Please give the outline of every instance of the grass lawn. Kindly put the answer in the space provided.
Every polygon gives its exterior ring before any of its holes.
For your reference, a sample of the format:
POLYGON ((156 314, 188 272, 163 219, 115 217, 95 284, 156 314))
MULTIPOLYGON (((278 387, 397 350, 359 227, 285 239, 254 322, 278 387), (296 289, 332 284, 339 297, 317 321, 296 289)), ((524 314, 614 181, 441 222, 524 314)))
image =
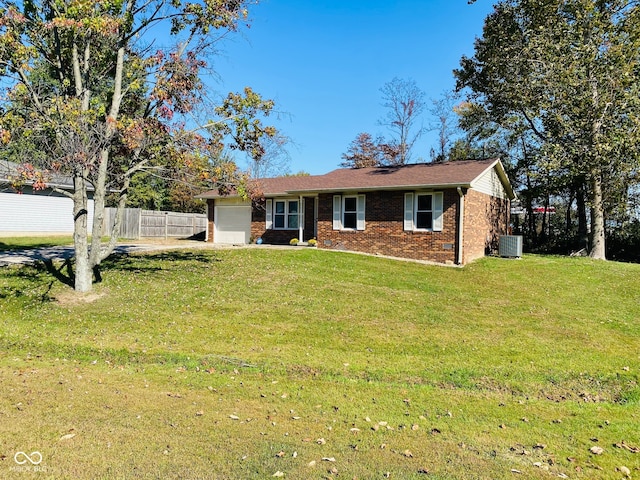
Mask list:
POLYGON ((73 238, 70 236, 52 235, 50 236, 15 237, 0 237, 0 252, 18 250, 28 248, 34 248, 49 247, 63 245, 73 245, 73 238))
POLYGON ((78 297, 38 266, 0 268, 0 478, 170 478, 193 479, 333 478, 460 479, 613 479, 640 475, 640 265, 598 262, 582 258, 527 256, 520 261, 486 258, 460 270, 308 248, 281 250, 255 249, 177 251, 109 259, 103 269, 104 281, 87 297, 78 297), (35 466, 16 452, 39 452, 43 460, 35 466))

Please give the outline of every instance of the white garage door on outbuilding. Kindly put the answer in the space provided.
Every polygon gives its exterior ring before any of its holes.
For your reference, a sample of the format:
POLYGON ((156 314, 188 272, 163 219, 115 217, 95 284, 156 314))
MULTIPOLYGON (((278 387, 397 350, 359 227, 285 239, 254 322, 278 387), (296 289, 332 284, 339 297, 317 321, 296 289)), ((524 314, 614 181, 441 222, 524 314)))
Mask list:
POLYGON ((233 199, 216 199, 214 209, 214 243, 223 244, 246 244, 250 243, 251 229, 251 206, 250 202, 233 199))

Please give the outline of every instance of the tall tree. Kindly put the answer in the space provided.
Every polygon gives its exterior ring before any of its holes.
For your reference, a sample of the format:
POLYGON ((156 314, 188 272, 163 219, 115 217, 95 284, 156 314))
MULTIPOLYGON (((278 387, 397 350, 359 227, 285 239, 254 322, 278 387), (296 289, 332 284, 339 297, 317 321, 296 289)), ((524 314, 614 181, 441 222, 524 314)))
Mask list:
POLYGON ((437 149, 431 149, 431 155, 432 161, 441 162, 448 160, 449 156, 456 133, 459 129, 457 123, 457 117, 455 109, 457 98, 456 92, 444 91, 439 98, 431 99, 431 105, 429 110, 432 120, 429 126, 429 130, 437 132, 437 149))
POLYGON ((525 120, 528 129, 541 141, 541 156, 550 166, 549 175, 566 171, 571 178, 580 182, 588 197, 591 210, 591 257, 605 260, 605 207, 610 200, 618 201, 623 187, 639 167, 639 152, 635 147, 640 139, 640 12, 637 0, 503 0, 496 5, 495 10, 485 21, 483 37, 476 41, 474 58, 462 57, 460 69, 455 71, 459 89, 469 87, 473 101, 483 104, 492 119, 500 125, 513 114, 525 120))
POLYGON ((279 133, 270 137, 265 137, 261 143, 264 149, 264 153, 260 156, 254 156, 250 158, 250 166, 249 168, 252 178, 262 178, 283 176, 289 174, 291 157, 287 149, 290 139, 279 133))
POLYGON ((194 169, 195 175, 225 188, 240 179, 235 165, 218 161, 225 146, 245 151, 257 159, 264 152, 260 144, 263 138, 275 135, 275 129, 263 126, 260 116, 269 114, 274 105, 248 88, 242 93, 230 94, 214 112, 215 118, 200 129, 187 128, 186 120, 202 102, 204 85, 201 76, 216 41, 224 32, 235 31, 247 19, 250 0, 177 2, 168 0, 17 0, 0 0, 0 76, 8 89, 0 107, 0 141, 34 165, 24 170, 25 181, 36 175, 63 174, 73 178, 74 191, 60 191, 73 199, 75 263, 75 290, 85 292, 92 288, 92 274, 115 247, 121 215, 117 215, 109 243, 102 244, 104 210, 107 194, 116 192, 119 213, 125 205, 132 175, 145 170, 158 170, 170 164, 172 169, 199 164, 204 157, 206 168, 194 169), (175 45, 165 50, 151 47, 159 31, 172 37, 175 45), (88 240, 88 213, 90 190, 94 206, 91 245, 88 240), (41 154, 34 157, 22 147, 26 143, 34 145, 41 154))
POLYGON ((386 153, 389 163, 398 164, 406 164, 411 160, 412 150, 415 143, 425 131, 424 127, 418 122, 426 106, 424 93, 413 80, 395 77, 380 89, 383 101, 382 106, 387 109, 386 115, 379 121, 380 125, 385 126, 391 131, 393 138, 386 145, 388 149, 386 153))
POLYGON ((525 224, 518 226, 525 233, 528 247, 545 249, 551 246, 560 248, 556 238, 539 236, 536 218, 542 217, 534 212, 534 206, 548 203, 552 197, 558 201, 565 200, 567 205, 565 229, 561 234, 565 251, 585 248, 587 227, 584 207, 584 191, 580 186, 584 182, 570 176, 566 170, 559 169, 543 155, 543 144, 538 136, 531 131, 525 118, 515 113, 504 117, 501 124, 495 123, 483 104, 463 102, 456 107, 460 126, 466 134, 465 139, 460 139, 453 145, 451 158, 501 157, 514 188, 518 190, 521 203, 527 212, 525 224), (575 200, 577 204, 577 217, 574 223, 571 206, 575 200), (549 245, 541 244, 544 239, 549 245))

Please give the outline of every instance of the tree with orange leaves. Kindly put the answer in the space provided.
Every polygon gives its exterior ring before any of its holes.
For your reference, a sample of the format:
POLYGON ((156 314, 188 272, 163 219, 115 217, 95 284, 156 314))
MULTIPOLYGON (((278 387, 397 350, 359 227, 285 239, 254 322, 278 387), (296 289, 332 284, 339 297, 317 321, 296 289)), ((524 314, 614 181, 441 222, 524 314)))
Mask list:
POLYGON ((264 117, 273 109, 273 102, 263 99, 249 88, 238 94, 232 93, 219 108, 208 108, 216 116, 199 127, 188 121, 204 103, 203 71, 218 39, 247 21, 250 0, 225 1, 209 0, 180 2, 165 0, 0 0, 0 76, 8 88, 0 106, 0 141, 34 171, 24 170, 45 185, 47 174, 61 174, 73 178, 73 192, 60 191, 73 199, 75 263, 74 282, 76 292, 86 292, 91 289, 93 276, 102 261, 112 252, 117 240, 121 215, 117 215, 113 231, 102 231, 107 194, 115 195, 119 213, 124 208, 132 177, 139 172, 167 172, 167 166, 178 172, 183 166, 190 174, 215 186, 229 187, 242 181, 242 175, 235 166, 218 161, 224 148, 235 148, 257 158, 262 154, 261 141, 276 134, 275 128, 263 125, 264 117), (159 31, 173 39, 174 46, 166 49, 152 46, 159 31), (89 191, 93 193, 94 216, 91 230, 88 225, 89 191), (108 243, 101 242, 104 233, 111 237, 108 243))

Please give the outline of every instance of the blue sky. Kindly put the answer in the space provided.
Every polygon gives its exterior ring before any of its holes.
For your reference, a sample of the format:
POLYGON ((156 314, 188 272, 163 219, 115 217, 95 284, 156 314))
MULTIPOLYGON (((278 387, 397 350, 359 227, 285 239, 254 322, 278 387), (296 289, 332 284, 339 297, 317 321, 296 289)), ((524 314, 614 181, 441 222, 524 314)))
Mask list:
MULTIPOLYGON (((284 113, 269 120, 294 142, 289 148, 291 172, 305 171, 312 174, 323 174, 338 167, 341 157, 358 133, 387 134, 387 130, 376 124, 386 111, 381 105, 381 87, 395 77, 414 80, 425 93, 427 99, 436 98, 455 85, 452 70, 458 67, 462 55, 472 55, 475 38, 481 35, 484 18, 492 11, 492 0, 482 0, 468 6, 467 0, 356 1, 263 0, 251 10, 251 27, 227 38, 221 46, 222 52, 213 66, 220 78, 214 88, 220 92, 239 91, 249 85, 264 97, 276 100, 276 109, 284 113)), ((414 158, 429 159, 429 149, 435 146, 435 134, 427 134, 414 146, 414 158)))

